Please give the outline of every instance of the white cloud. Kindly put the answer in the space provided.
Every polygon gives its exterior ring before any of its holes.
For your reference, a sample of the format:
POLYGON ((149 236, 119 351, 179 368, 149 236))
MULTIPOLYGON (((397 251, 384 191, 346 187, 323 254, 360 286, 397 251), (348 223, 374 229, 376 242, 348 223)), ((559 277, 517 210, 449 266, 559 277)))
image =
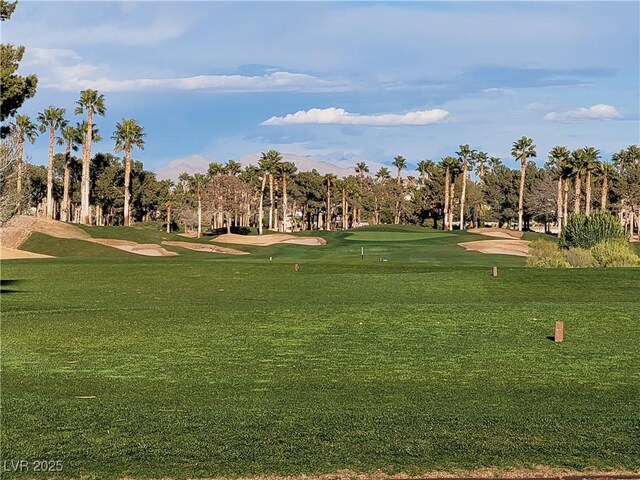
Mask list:
POLYGON ((516 93, 513 89, 501 87, 493 87, 491 88, 486 88, 482 90, 482 93, 489 95, 511 95, 516 93))
POLYGON ((341 108, 330 107, 325 109, 314 108, 307 111, 301 111, 283 116, 274 116, 263 122, 261 125, 317 124, 363 125, 382 126, 411 125, 427 125, 441 122, 448 117, 449 112, 442 109, 437 109, 408 112, 404 114, 387 114, 365 115, 352 113, 348 112, 341 108))
POLYGON ((573 110, 561 112, 550 112, 545 115, 545 120, 550 121, 560 122, 585 119, 596 120, 608 120, 620 117, 620 113, 614 106, 603 104, 597 104, 587 108, 583 107, 573 110))

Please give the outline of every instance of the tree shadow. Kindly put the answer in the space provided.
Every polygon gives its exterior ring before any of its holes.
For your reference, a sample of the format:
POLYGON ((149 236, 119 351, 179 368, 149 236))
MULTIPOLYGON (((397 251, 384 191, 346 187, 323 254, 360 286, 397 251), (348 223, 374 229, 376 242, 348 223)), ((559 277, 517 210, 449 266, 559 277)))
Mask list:
POLYGON ((13 286, 18 284, 23 281, 19 279, 0 279, 0 293, 2 294, 19 293, 23 292, 21 290, 17 290, 12 288, 4 288, 8 286, 13 286))

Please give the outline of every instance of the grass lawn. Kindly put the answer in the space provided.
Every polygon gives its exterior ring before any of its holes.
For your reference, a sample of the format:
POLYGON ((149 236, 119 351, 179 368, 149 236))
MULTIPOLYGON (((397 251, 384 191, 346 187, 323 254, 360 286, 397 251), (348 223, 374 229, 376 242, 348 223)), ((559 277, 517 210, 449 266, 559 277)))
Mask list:
MULTIPOLYGON (((6 261, 2 265, 2 304, 2 460, 63 460, 61 478, 186 477, 325 473, 340 470, 422 473, 426 471, 496 467, 509 469, 546 465, 582 470, 640 470, 640 269, 525 269, 523 258, 467 252, 456 244, 483 236, 398 227, 323 233, 329 244, 319 247, 288 245, 243 248, 253 255, 230 257, 167 247, 182 254, 177 257, 140 257, 92 243, 32 235, 24 249, 60 256, 55 259, 6 261), (556 320, 565 320, 565 342, 557 345, 548 339, 556 320), (499 278, 489 276, 492 264, 500 266, 499 278), (300 273, 293 270, 294 261, 303 265, 300 273), (365 261, 360 259, 360 246, 365 246, 365 261)), ((157 243, 166 233, 142 229, 87 229, 93 235, 157 243)))

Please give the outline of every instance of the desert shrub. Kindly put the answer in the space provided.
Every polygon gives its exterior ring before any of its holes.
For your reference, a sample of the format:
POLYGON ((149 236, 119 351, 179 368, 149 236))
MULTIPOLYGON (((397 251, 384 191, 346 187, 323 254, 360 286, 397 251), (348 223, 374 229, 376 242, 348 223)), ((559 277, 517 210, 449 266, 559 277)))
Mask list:
POLYGON ((530 255, 527 259, 527 266, 533 267, 550 268, 559 268, 568 266, 567 261, 565 260, 561 251, 558 247, 556 243, 542 239, 538 239, 531 242, 529 246, 529 251, 530 255))
POLYGON ((607 240, 597 243, 591 250, 592 256, 600 267, 629 267, 640 266, 640 257, 634 251, 631 245, 624 240, 607 240))
POLYGON ((598 266, 598 264, 594 258, 590 250, 584 249, 579 247, 575 247, 569 249, 564 252, 564 258, 569 265, 570 266, 576 268, 585 268, 598 266))
POLYGON ((580 214, 570 215, 567 224, 562 230, 560 236, 560 247, 566 249, 573 247, 580 247, 584 249, 588 249, 600 242, 610 239, 621 239, 625 238, 625 233, 618 221, 613 215, 597 210, 588 215, 580 214))

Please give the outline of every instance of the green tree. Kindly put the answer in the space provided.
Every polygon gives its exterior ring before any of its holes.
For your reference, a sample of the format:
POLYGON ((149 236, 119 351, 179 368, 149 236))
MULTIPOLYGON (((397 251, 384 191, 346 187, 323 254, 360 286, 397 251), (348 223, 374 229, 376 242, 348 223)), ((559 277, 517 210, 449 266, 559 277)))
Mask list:
MULTIPOLYGON (((0 46, 0 85, 2 86, 0 90, 0 122, 3 122, 9 118, 13 117, 25 101, 35 95, 37 83, 37 79, 36 75, 21 76, 16 74, 23 57, 25 49, 23 46, 16 46, 2 43, 0 46)), ((16 7, 17 2, 10 3, 4 0, 0 0, 0 20, 3 22, 9 19, 16 7)), ((3 138, 9 131, 10 127, 2 126, 1 133, 3 138)))
POLYGON ((292 162, 283 162, 278 165, 278 173, 282 180, 283 194, 283 200, 282 205, 283 215, 282 226, 283 232, 287 230, 288 216, 288 199, 287 194, 288 190, 287 185, 287 181, 297 170, 296 165, 292 162))
POLYGON ((584 147, 582 150, 584 159, 585 177, 585 212, 588 216, 591 212, 592 208, 591 194, 592 188, 592 173, 597 170, 601 152, 593 147, 584 147))
POLYGON ((324 176, 324 180, 326 184, 326 208, 325 229, 329 231, 332 230, 332 212, 331 191, 332 187, 338 179, 334 173, 329 173, 324 176))
POLYGON ((104 116, 106 112, 104 96, 97 91, 91 89, 87 89, 80 92, 80 99, 76 102, 77 106, 75 110, 76 116, 86 112, 86 135, 83 140, 82 165, 82 183, 81 206, 81 223, 90 225, 90 170, 92 139, 94 125, 93 120, 94 114, 104 116))
POLYGON ((536 157, 536 147, 531 138, 530 138, 524 136, 513 143, 511 153, 513 157, 520 161, 521 170, 520 171, 520 182, 518 208, 518 230, 522 232, 523 226, 524 200, 525 178, 528 158, 536 157))
POLYGON ((65 127, 68 123, 64 117, 66 109, 62 108, 58 108, 50 106, 42 112, 38 114, 38 120, 40 124, 39 131, 44 134, 48 129, 49 133, 48 168, 47 183, 46 217, 53 220, 54 212, 53 189, 53 162, 55 138, 56 132, 60 129, 65 127))
POLYGON ((224 167, 225 172, 230 175, 234 176, 238 176, 241 173, 242 169, 242 165, 238 162, 234 160, 230 159, 231 160, 228 160, 224 167))
POLYGON ((399 155, 397 155, 393 160, 392 165, 396 167, 397 169, 397 182, 399 186, 401 183, 401 171, 407 168, 407 162, 406 160, 403 156, 399 155))
POLYGON ((556 179, 557 185, 556 199, 558 230, 558 236, 560 235, 560 231, 565 221, 563 204, 564 198, 564 184, 567 174, 567 170, 570 159, 570 152, 565 146, 554 146, 549 153, 546 166, 552 170, 556 179))
POLYGON ((112 137, 115 142, 115 152, 119 153, 124 151, 125 157, 124 184, 124 226, 130 226, 130 204, 131 192, 130 188, 131 174, 131 153, 133 148, 136 147, 143 149, 145 144, 144 139, 145 134, 142 126, 134 119, 129 119, 123 118, 122 121, 116 124, 116 129, 112 137))
POLYGON ((455 153, 458 155, 462 163, 462 190, 460 198, 460 229, 465 230, 465 218, 464 211, 466 196, 466 189, 468 172, 475 158, 476 150, 471 149, 468 144, 459 145, 459 151, 455 153))

